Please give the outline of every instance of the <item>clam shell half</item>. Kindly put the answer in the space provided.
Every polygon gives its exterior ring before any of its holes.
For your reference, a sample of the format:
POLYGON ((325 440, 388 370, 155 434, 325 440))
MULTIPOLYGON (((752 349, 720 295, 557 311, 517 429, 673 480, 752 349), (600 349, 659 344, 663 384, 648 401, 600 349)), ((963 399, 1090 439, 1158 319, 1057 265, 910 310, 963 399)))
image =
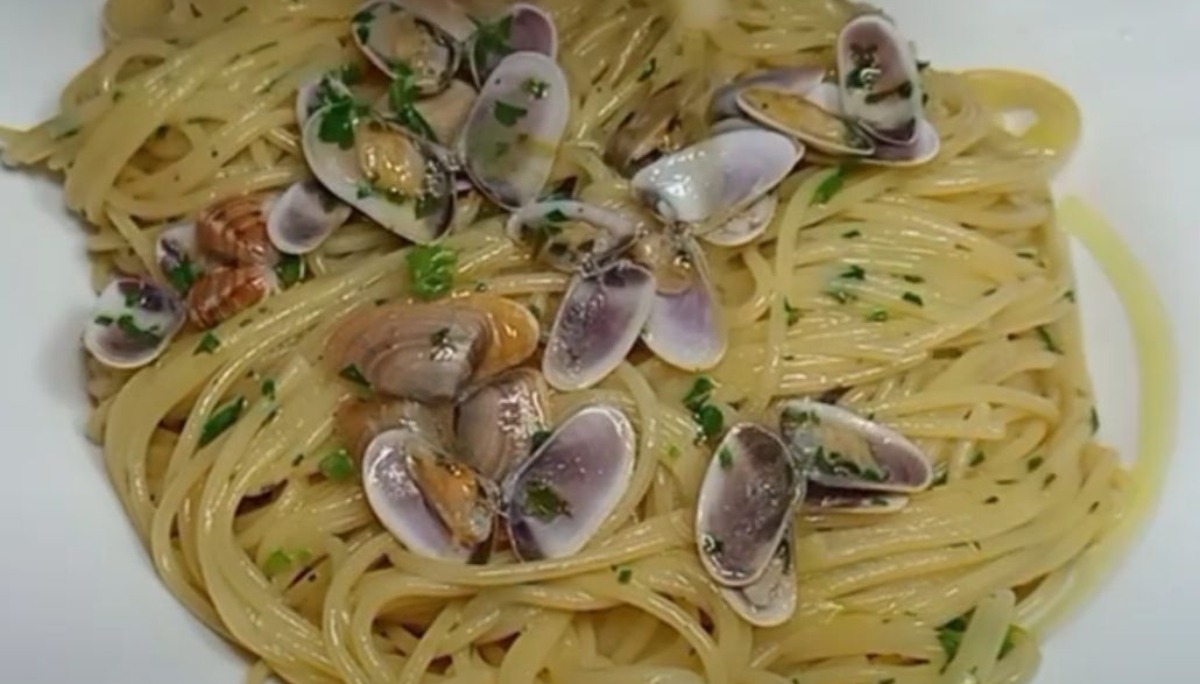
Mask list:
POLYGON ((83 338, 85 348, 100 362, 112 368, 127 369, 141 367, 155 360, 166 348, 186 320, 183 305, 174 293, 152 281, 131 277, 122 277, 111 282, 99 295, 85 330, 83 338))

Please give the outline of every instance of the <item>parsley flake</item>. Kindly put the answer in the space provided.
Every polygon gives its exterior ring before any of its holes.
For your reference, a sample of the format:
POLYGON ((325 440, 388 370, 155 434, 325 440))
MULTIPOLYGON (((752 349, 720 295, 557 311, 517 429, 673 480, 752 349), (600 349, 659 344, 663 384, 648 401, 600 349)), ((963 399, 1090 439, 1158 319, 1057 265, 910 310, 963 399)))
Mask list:
POLYGON ((821 205, 825 205, 843 189, 850 166, 846 164, 841 164, 832 171, 817 187, 810 202, 810 206, 821 205))
POLYGON ((539 480, 533 480, 524 487, 524 500, 522 508, 526 513, 548 523, 561 516, 570 516, 570 510, 566 501, 546 482, 539 480))
POLYGON ((794 325, 802 318, 802 312, 799 308, 792 306, 790 302, 785 297, 783 304, 788 326, 794 325))
POLYGON ((220 340, 213 332, 206 332, 201 338, 194 352, 194 355, 205 354, 213 354, 220 346, 220 340))
POLYGON ((493 112, 494 118, 502 125, 506 127, 513 127, 523 118, 528 114, 528 109, 497 100, 494 105, 493 112))
POLYGON ((455 268, 457 261, 457 252, 449 248, 438 245, 418 245, 411 248, 406 256, 409 279, 412 291, 420 298, 426 300, 435 299, 449 292, 453 285, 455 268))
POLYGON ((231 427, 240 418, 246 403, 244 397, 239 396, 217 409, 208 419, 203 426, 199 442, 200 447, 208 445, 231 427))
POLYGON ((319 469, 323 476, 334 482, 345 482, 354 476, 355 467, 346 448, 338 448, 320 461, 319 469))

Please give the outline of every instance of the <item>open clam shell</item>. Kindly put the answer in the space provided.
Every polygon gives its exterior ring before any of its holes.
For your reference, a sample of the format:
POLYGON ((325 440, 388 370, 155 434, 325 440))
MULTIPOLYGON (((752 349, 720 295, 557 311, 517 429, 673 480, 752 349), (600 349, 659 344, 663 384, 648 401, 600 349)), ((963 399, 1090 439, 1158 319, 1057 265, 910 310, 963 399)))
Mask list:
POLYGON ((151 281, 132 277, 122 277, 114 280, 100 293, 83 336, 85 348, 104 365, 120 369, 136 368, 150 363, 162 353, 186 320, 183 305, 171 291, 151 281))
POLYGON ((562 391, 573 391, 588 388, 600 382, 622 363, 636 342, 654 304, 654 279, 649 270, 622 259, 593 274, 575 276, 558 311, 548 339, 543 357, 543 374, 551 386, 562 391))
POLYGON ((597 265, 606 263, 631 247, 638 236, 637 225, 624 214, 601 207, 571 200, 555 200, 530 205, 513 214, 507 225, 507 233, 514 241, 533 244, 537 249, 539 259, 560 271, 573 273, 580 269, 591 270, 597 265))
POLYGON ((360 7, 352 19, 352 34, 361 51, 377 68, 392 78, 409 78, 419 94, 433 95, 445 89, 461 65, 463 49, 461 43, 435 20, 431 19, 423 8, 436 8, 437 2, 406 0, 371 0, 360 7))
POLYGON ((339 201, 316 180, 308 179, 293 184, 277 199, 273 202, 267 216, 267 234, 274 247, 285 254, 306 254, 315 250, 338 228, 348 220, 352 212, 352 207, 339 201))
POLYGON ((831 85, 828 89, 817 86, 812 91, 797 93, 757 85, 748 87, 738 93, 738 103, 743 113, 752 120, 793 137, 820 151, 836 155, 869 156, 875 152, 875 145, 864 131, 836 109, 827 108, 828 91, 836 87, 831 85))
POLYGON ((563 421, 529 459, 506 479, 503 485, 505 515, 514 552, 523 560, 566 557, 577 553, 589 542, 613 511, 626 491, 632 476, 636 450, 635 432, 627 417, 616 407, 598 404, 583 407, 563 421))
POLYGON ((643 105, 638 107, 623 120, 610 140, 605 152, 606 161, 627 177, 634 175, 658 155, 675 152, 682 147, 682 133, 680 125, 681 112, 685 111, 690 96, 681 82, 674 82, 653 93, 643 105))
POLYGON ((710 369, 719 363, 728 348, 728 333, 719 301, 709 273, 703 250, 688 236, 673 241, 673 246, 659 253, 660 262, 653 269, 657 284, 654 302, 642 333, 642 340, 662 360, 684 370, 694 371, 710 369))
POLYGON ((736 613, 749 623, 758 627, 774 627, 785 623, 793 616, 798 604, 793 544, 794 531, 792 524, 788 523, 787 528, 765 572, 760 579, 742 588, 722 588, 721 592, 727 603, 736 613))
MULTIPOLYGON (((439 94, 419 100, 411 105, 422 118, 424 124, 428 124, 428 131, 421 125, 414 126, 421 133, 431 137, 440 144, 452 144, 459 136, 476 99, 477 94, 473 87, 461 80, 455 79, 439 94)), ((403 124, 409 120, 400 115, 393 106, 391 95, 386 93, 375 99, 374 109, 386 119, 403 124)))
POLYGON ((363 486, 369 505, 385 527, 411 551, 427 557, 484 563, 491 550, 497 506, 495 488, 487 480, 464 465, 453 462, 419 434, 407 429, 395 429, 379 434, 366 447, 363 463, 363 486))
POLYGON ((437 405, 408 400, 398 400, 377 396, 350 398, 339 405, 335 413, 335 431, 340 442, 347 447, 354 458, 361 458, 370 442, 378 435, 389 430, 404 429, 415 432, 440 448, 453 444, 453 409, 448 405, 437 405))
POLYGON ((538 372, 528 369, 517 369, 503 374, 476 388, 458 403, 456 422, 457 450, 459 458, 489 478, 499 480, 533 453, 535 435, 546 428, 548 417, 545 381, 538 372))
POLYGON ((472 76, 477 84, 482 85, 503 59, 516 52, 529 52, 541 54, 556 60, 558 48, 557 30, 551 16, 539 7, 528 3, 515 3, 508 8, 504 14, 492 21, 480 23, 467 46, 468 60, 472 76))
POLYGON ((894 430, 838 406, 802 399, 792 399, 780 403, 778 407, 781 431, 788 446, 808 465, 807 474, 810 480, 829 488, 867 492, 909 493, 922 491, 932 485, 933 471, 930 461, 918 447, 894 430))
POLYGON ((786 446, 774 432, 755 424, 743 423, 731 428, 715 450, 699 493, 695 529, 701 564, 720 585, 733 588, 745 588, 757 582, 766 574, 790 524, 792 514, 805 489, 805 481, 799 465, 786 446))
POLYGON ((400 127, 358 110, 351 102, 328 105, 311 117, 304 130, 303 147, 310 168, 323 185, 338 198, 362 212, 385 228, 411 241, 422 244, 431 242, 442 236, 453 218, 455 197, 454 173, 445 157, 437 148, 400 127))
POLYGON ((839 78, 841 111, 864 128, 875 139, 890 145, 908 145, 916 136, 916 125, 923 117, 923 90, 916 60, 909 43, 890 20, 879 14, 863 14, 848 22, 839 34, 836 49, 839 78))
POLYGON ((535 201, 548 181, 568 120, 570 105, 567 79, 559 66, 551 58, 536 53, 522 52, 510 55, 501 62, 488 78, 468 118, 459 141, 459 153, 468 174, 479 189, 493 201, 506 208, 516 210, 535 201))
POLYGON ((475 381, 489 378, 523 362, 536 351, 540 334, 537 319, 524 307, 507 299, 486 295, 433 304, 395 304, 365 308, 347 317, 330 336, 326 353, 343 373, 351 367, 375 390, 395 397, 437 402, 455 399, 475 381))
POLYGON ((726 221, 762 197, 786 177, 803 156, 803 148, 784 135, 761 129, 741 129, 717 135, 674 154, 662 158, 638 172, 632 180, 633 189, 642 202, 666 222, 695 224, 726 221))
MULTIPOLYGON (((818 67, 788 67, 763 70, 744 75, 714 91, 709 108, 710 119, 715 122, 744 116, 738 96, 745 90, 752 87, 762 87, 803 96, 808 94, 818 88, 826 78, 826 71, 818 67)), ((836 85, 833 91, 834 98, 829 109, 836 111, 838 107, 836 85)))

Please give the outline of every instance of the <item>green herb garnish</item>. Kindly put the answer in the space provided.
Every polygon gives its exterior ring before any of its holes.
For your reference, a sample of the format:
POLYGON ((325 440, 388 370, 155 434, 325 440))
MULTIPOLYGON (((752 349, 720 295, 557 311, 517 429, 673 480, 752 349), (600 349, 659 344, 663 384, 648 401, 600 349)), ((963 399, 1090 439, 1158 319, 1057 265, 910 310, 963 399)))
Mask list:
POLYGON ((540 480, 535 480, 528 483, 524 489, 524 502, 522 507, 525 512, 545 522, 550 522, 563 515, 570 516, 569 506, 549 484, 540 480))
POLYGON ((684 406, 694 412, 709 401, 715 386, 711 379, 705 376, 699 376, 694 381, 692 386, 683 400, 684 406))
POLYGON ((861 280, 859 281, 865 280, 866 271, 862 267, 852 264, 837 277, 844 279, 861 280))
POLYGON ((631 580, 633 576, 633 569, 627 566, 618 566, 614 568, 617 574, 617 581, 621 584, 628 584, 631 580))
POLYGON ((101 315, 94 318, 94 323, 101 326, 106 327, 111 326, 116 320, 110 316, 105 315, 101 315))
POLYGON ((138 325, 134 317, 130 314, 123 314, 117 318, 116 323, 117 327, 125 334, 134 339, 152 345, 156 345, 162 342, 162 336, 155 328, 143 328, 138 325))
POLYGON ((261 383, 260 387, 262 395, 270 401, 275 402, 277 398, 276 392, 277 388, 275 380, 271 378, 266 378, 261 383))
POLYGON ((1040 326, 1035 329, 1035 331, 1046 350, 1056 354, 1063 354, 1062 350, 1045 327, 1040 326))
POLYGON ((694 413, 694 418, 699 426, 702 435, 704 439, 710 441, 714 439, 723 432, 724 424, 724 416, 720 409, 715 406, 710 404, 706 404, 694 413))
POLYGON ((658 66, 656 57, 652 57, 643 67, 638 77, 638 82, 643 82, 649 79, 656 73, 658 66))
POLYGON ((540 448, 550 437, 553 433, 549 430, 543 429, 539 429, 532 434, 530 438, 530 450, 533 452, 540 448))
POLYGON ((523 91, 536 99, 544 99, 549 92, 550 84, 543 80, 531 77, 525 80, 522 85, 523 91))
POLYGON ((343 96, 335 102, 329 105, 320 122, 318 132, 319 139, 323 142, 337 145, 340 149, 347 150, 354 146, 355 138, 355 129, 361 110, 351 98, 343 96))
POLYGON ((339 448, 323 458, 319 464, 319 471, 328 479, 335 482, 342 482, 354 477, 355 467, 346 448, 339 448))
POLYGON ((194 355, 205 354, 213 354, 220 346, 220 340, 213 332, 206 332, 200 340, 194 352, 194 355))
POLYGON ((680 449, 677 445, 671 444, 673 445, 669 445, 667 452, 668 457, 672 460, 676 460, 681 457, 682 453, 680 449))
POLYGON ((880 308, 875 308, 866 315, 866 320, 873 322, 885 322, 889 320, 890 316, 889 312, 887 310, 880 308))
POLYGON ((528 114, 528 109, 497 100, 494 105, 493 112, 494 118, 502 125, 506 127, 513 127, 523 118, 528 114))
POLYGON ((783 304, 788 326, 791 326, 797 323, 802 317, 802 312, 799 308, 792 306, 790 302, 785 298, 783 304))
POLYGON ((199 442, 201 447, 208 445, 226 431, 240 418, 245 407, 245 397, 239 396, 217 409, 208 419, 203 426, 199 442))
POLYGON ((511 35, 514 16, 510 14, 493 23, 486 22, 471 18, 476 25, 476 32, 473 39, 474 47, 474 57, 477 68, 484 68, 492 58, 500 60, 512 52, 511 43, 511 35))
POLYGON ((410 249, 406 256, 410 285, 413 292, 421 299, 430 300, 437 298, 449 292, 453 285, 457 254, 455 250, 439 245, 416 245, 410 249))
POLYGON ((836 195, 843 189, 850 166, 846 164, 841 164, 819 184, 814 192, 810 205, 825 205, 836 195))
POLYGON ((1038 469, 1044 464, 1045 460, 1042 456, 1037 456, 1029 460, 1027 464, 1027 470, 1030 472, 1036 471, 1038 469))
POLYGON ((370 388, 370 383, 355 364, 349 364, 342 369, 339 373, 340 377, 363 387, 370 388))
POLYGON ((922 307, 924 306, 924 302, 922 298, 915 293, 909 291, 902 294, 902 299, 917 306, 922 307))
POLYGON ((917 284, 924 283, 926 279, 918 275, 906 274, 900 277, 907 282, 917 284))
POLYGON ((420 94, 415 83, 415 73, 409 65, 403 62, 397 62, 392 65, 395 76, 388 89, 388 100, 395 120, 404 127, 422 137, 431 141, 437 142, 437 135, 433 128, 416 107, 420 94))
POLYGON ((725 470, 728 470, 732 468, 734 457, 732 450, 726 447, 719 451, 718 456, 720 467, 725 470))
POLYGON ((273 577, 282 573, 291 568, 294 562, 292 556, 282 549, 277 549, 270 554, 265 560, 263 564, 263 571, 269 577, 273 577))
POLYGON ((306 271, 306 262, 301 256, 290 254, 284 254, 274 268, 276 274, 281 285, 285 288, 289 288, 298 283, 304 278, 306 271))
POLYGON ((862 236, 861 230, 853 229, 842 234, 842 238, 847 239, 854 239, 862 236))

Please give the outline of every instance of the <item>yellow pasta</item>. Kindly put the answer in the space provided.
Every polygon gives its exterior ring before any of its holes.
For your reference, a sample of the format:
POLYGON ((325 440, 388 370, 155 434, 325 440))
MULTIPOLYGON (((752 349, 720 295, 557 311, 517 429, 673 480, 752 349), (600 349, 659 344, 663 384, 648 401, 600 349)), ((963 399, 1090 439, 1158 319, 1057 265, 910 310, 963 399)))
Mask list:
MULTIPOLYGON (((706 249, 731 334, 725 359, 707 373, 727 422, 757 421, 778 398, 839 393, 840 404, 903 432, 934 461, 937 483, 896 514, 864 516, 808 510, 795 525, 798 608, 780 627, 753 627, 733 612, 698 560, 693 528, 698 491, 712 455, 683 401, 697 376, 636 353, 596 388, 552 395, 554 417, 598 399, 621 407, 634 423, 639 451, 630 486, 591 544, 571 557, 517 563, 507 552, 480 566, 427 558, 404 547, 377 521, 356 478, 332 478, 323 463, 339 446, 332 416, 355 391, 322 361, 326 340, 346 311, 411 297, 407 242, 358 216, 305 259, 311 277, 205 332, 192 330, 175 339, 157 362, 136 372, 116 371, 89 359, 90 436, 102 445, 112 484, 165 583, 197 618, 253 657, 248 682, 275 676, 295 684, 395 682, 693 682, 765 684, 1014 684, 1032 679, 1039 660, 1037 637, 1084 593, 1154 496, 1170 434, 1170 353, 1160 304, 1110 232, 1076 203, 1057 214, 1047 183, 1078 141, 1080 114, 1067 94, 1036 77, 1007 71, 943 72, 934 66, 921 75, 942 151, 932 163, 912 168, 803 164, 779 187, 780 207, 765 236, 745 246, 706 249), (1097 419, 1083 352, 1073 279, 1060 219, 1097 253, 1135 314, 1142 367, 1142 439, 1132 468, 1094 439, 1097 419), (215 439, 206 435, 213 415, 237 397, 245 403, 237 420, 215 439), (999 115, 1016 108, 1032 112, 1037 122, 1025 132, 1005 132, 999 115)), ((105 12, 107 49, 65 89, 60 114, 28 131, 0 130, 6 162, 61 172, 67 205, 95 227, 87 242, 97 290, 116 272, 162 277, 153 249, 163 227, 225 198, 284 187, 307 175, 293 104, 299 87, 354 58, 351 0, 109 0, 105 12)), ((862 8, 826 0, 539 0, 559 26, 559 62, 571 82, 571 115, 554 176, 578 178, 582 197, 627 196, 629 183, 606 165, 599 151, 650 94, 673 83, 706 94, 714 80, 763 66, 828 63, 839 28, 862 8)), ((547 313, 558 302, 570 279, 542 265, 506 237, 502 219, 475 197, 442 244, 458 252, 455 295, 485 289, 547 313)), ((698 139, 708 126, 701 100, 679 116, 683 136, 698 139)), ((483 15, 505 4, 480 0, 463 4, 483 15)))

